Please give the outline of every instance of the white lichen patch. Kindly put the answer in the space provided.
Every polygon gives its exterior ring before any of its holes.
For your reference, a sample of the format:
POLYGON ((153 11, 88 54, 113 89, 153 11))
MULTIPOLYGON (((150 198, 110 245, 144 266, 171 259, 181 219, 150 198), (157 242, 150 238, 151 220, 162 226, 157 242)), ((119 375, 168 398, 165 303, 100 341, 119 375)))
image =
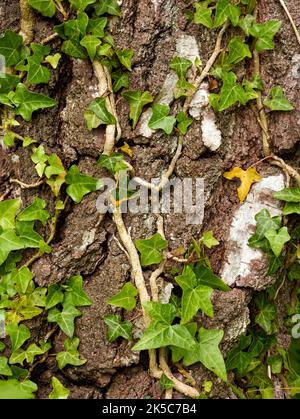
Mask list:
POLYGON ((191 60, 194 63, 196 59, 200 59, 200 55, 198 45, 195 37, 190 35, 182 34, 178 39, 176 45, 176 54, 174 55, 191 60))
POLYGON ((82 242, 82 243, 78 250, 83 253, 86 251, 87 247, 94 243, 95 239, 96 231, 96 229, 92 229, 91 231, 86 231, 83 233, 82 242))
POLYGON ((237 210, 232 221, 228 242, 229 250, 226 256, 226 262, 221 275, 222 279, 229 285, 233 285, 237 280, 240 284, 246 279, 255 289, 259 289, 263 286, 259 282, 264 282, 260 272, 255 272, 255 265, 258 266, 260 260, 263 267, 266 263, 265 256, 259 249, 253 249, 248 246, 249 237, 254 233, 256 224, 255 215, 263 209, 267 209, 273 217, 281 214, 281 204, 272 198, 273 192, 278 191, 284 188, 284 176, 281 174, 276 176, 270 176, 265 178, 260 182, 254 185, 244 204, 237 210))
POLYGON ((164 0, 151 0, 152 3, 154 7, 155 13, 159 10, 159 8, 161 5, 163 1, 164 0))
POLYGON ((288 77, 290 77, 294 79, 299 79, 300 77, 300 54, 295 54, 292 58, 292 67, 288 75, 288 77))
POLYGON ((207 83, 202 83, 200 87, 194 96, 191 102, 190 107, 189 113, 194 119, 199 120, 201 119, 201 115, 204 109, 209 106, 209 93, 208 88, 209 88, 207 83))

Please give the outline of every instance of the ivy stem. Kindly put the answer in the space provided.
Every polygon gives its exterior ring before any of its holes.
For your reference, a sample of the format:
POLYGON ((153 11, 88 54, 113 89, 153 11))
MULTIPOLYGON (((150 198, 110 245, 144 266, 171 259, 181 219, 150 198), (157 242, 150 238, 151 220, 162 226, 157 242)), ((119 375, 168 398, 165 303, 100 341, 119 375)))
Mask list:
POLYGON ((23 38, 24 42, 25 45, 29 45, 32 41, 33 39, 34 15, 32 9, 28 3, 28 0, 20 0, 19 5, 20 5, 21 19, 20 24, 21 22, 20 34, 23 38))
POLYGON ((283 8, 288 18, 295 33, 297 40, 300 46, 300 35, 295 23, 291 15, 287 6, 286 5, 284 0, 279 0, 279 1, 283 8))
POLYGON ((55 5, 58 10, 63 16, 64 20, 67 20, 69 16, 69 15, 65 10, 61 2, 61 0, 54 0, 55 5))
MULTIPOLYGON (((199 77, 196 80, 194 84, 195 88, 196 92, 199 88, 204 79, 208 76, 211 69, 219 55, 222 50, 222 42, 224 34, 228 26, 228 21, 226 21, 226 22, 221 29, 217 37, 217 38, 214 50, 211 56, 207 62, 199 77)), ((194 96, 194 94, 191 94, 193 95, 187 97, 183 107, 183 111, 186 112, 188 111, 189 107, 194 96)))
POLYGON ((27 184, 17 179, 10 179, 10 183, 14 183, 19 185, 23 189, 31 189, 36 188, 42 185, 44 182, 45 181, 41 180, 35 183, 31 184, 27 184))

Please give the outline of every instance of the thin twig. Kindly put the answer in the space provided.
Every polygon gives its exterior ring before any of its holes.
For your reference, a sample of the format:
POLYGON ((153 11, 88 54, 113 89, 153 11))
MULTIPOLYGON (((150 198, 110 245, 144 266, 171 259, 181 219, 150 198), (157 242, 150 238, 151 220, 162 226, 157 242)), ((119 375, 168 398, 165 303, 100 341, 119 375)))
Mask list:
POLYGON ((45 38, 41 40, 40 44, 44 45, 49 43, 54 40, 58 38, 59 34, 58 36, 58 33, 54 33, 45 38))
POLYGON ((284 0, 279 0, 279 1, 283 8, 288 18, 295 33, 297 40, 300 46, 300 34, 292 17, 287 6, 286 5, 284 0))

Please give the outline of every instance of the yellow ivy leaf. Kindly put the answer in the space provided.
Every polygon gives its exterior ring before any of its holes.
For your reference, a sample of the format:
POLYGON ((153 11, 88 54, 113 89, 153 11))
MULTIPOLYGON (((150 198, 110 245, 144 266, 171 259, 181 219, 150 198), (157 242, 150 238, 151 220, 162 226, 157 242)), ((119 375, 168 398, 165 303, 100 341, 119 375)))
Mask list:
POLYGON ((223 176, 227 179, 232 180, 235 178, 239 178, 241 182, 241 185, 237 188, 238 194, 239 199, 241 203, 245 200, 248 195, 248 194, 253 183, 258 182, 262 179, 262 178, 253 166, 249 168, 245 171, 239 167, 235 167, 229 172, 225 172, 223 176))
POLYGON ((133 152, 128 144, 128 143, 125 142, 123 146, 119 149, 122 151, 126 154, 132 158, 133 156, 133 152))

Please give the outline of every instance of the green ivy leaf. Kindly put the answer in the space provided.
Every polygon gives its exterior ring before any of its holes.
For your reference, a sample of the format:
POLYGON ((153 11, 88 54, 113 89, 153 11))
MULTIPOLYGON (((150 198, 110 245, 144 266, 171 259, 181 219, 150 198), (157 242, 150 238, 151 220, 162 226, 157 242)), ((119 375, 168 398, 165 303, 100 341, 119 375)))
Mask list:
POLYGON ((248 38, 250 35, 250 30, 252 27, 255 21, 255 17, 252 15, 247 14, 243 19, 240 19, 239 24, 240 28, 244 31, 245 34, 248 38))
POLYGON ((136 304, 136 298, 135 298, 138 294, 138 292, 131 282, 127 282, 122 288, 122 290, 117 294, 110 298, 107 302, 108 304, 126 309, 127 311, 131 311, 135 308, 136 304))
POLYGON ((122 93, 122 95, 128 102, 130 106, 130 118, 133 122, 133 129, 135 129, 141 114, 144 106, 152 102, 153 102, 153 98, 149 92, 148 91, 144 92, 138 91, 129 91, 122 93))
POLYGON ((97 117, 101 122, 101 124, 110 125, 114 125, 116 124, 116 120, 114 116, 107 110, 105 98, 97 98, 90 104, 88 109, 93 112, 94 112, 97 117))
POLYGON ((232 72, 227 73, 223 73, 222 77, 223 83, 219 97, 217 108, 217 111, 221 112, 229 108, 238 102, 239 102, 243 105, 245 105, 249 99, 246 93, 241 85, 237 81, 237 76, 232 72))
POLYGON ((63 304, 63 310, 60 312, 57 308, 53 308, 49 311, 47 320, 49 321, 47 322, 54 322, 58 324, 60 328, 68 337, 72 338, 74 334, 74 322, 76 317, 81 316, 81 312, 74 307, 73 305, 67 304, 63 304))
POLYGON ((273 322, 276 318, 277 317, 277 313, 275 305, 267 300, 263 294, 259 294, 255 301, 256 304, 259 310, 259 312, 255 318, 255 323, 256 323, 265 331, 267 335, 269 335, 273 334, 276 330, 274 325, 273 322))
POLYGON ((101 0, 101 2, 98 2, 95 6, 95 11, 98 16, 100 16, 107 13, 111 15, 120 17, 121 15, 121 10, 119 5, 118 4, 117 0, 101 0))
POLYGON ((234 65, 244 60, 246 57, 251 58, 252 54, 249 47, 244 41, 241 37, 237 36, 237 37, 232 38, 229 43, 228 48, 229 55, 228 56, 228 61, 229 63, 234 65))
POLYGON ((12 376, 12 372, 11 369, 8 364, 8 359, 6 357, 0 356, 0 375, 11 376, 12 376))
POLYGON ((50 64, 53 69, 57 69, 59 62, 61 58, 61 54, 59 53, 57 53, 53 55, 48 55, 45 59, 46 62, 50 64))
POLYGON ((182 275, 177 276, 175 279, 177 283, 181 288, 183 292, 182 299, 181 320, 181 324, 185 324, 189 322, 197 313, 199 309, 200 309, 211 318, 214 314, 211 298, 213 291, 213 289, 207 286, 199 285, 195 274, 192 269, 187 265, 184 270, 182 275))
POLYGON ((265 235, 268 231, 273 229, 277 231, 280 228, 281 224, 281 217, 271 217, 271 216, 268 210, 264 209, 263 208, 255 217, 256 223, 256 234, 255 234, 258 240, 262 240, 265 236, 265 235))
POLYGON ((177 118, 177 127, 180 132, 182 135, 186 135, 187 132, 189 127, 192 125, 193 121, 193 119, 189 117, 185 114, 186 113, 182 111, 178 113, 177 118))
POLYGON ((6 327, 6 331, 10 338, 12 346, 12 351, 15 351, 19 349, 24 343, 26 341, 30 338, 30 331, 27 326, 23 325, 24 324, 19 325, 15 323, 9 323, 6 327))
POLYGON ((166 390, 171 389, 175 386, 174 385, 173 381, 168 378, 165 374, 163 374, 160 380, 160 386, 162 390, 166 390))
POLYGON ((61 285, 55 284, 48 286, 48 290, 45 308, 48 310, 54 307, 58 304, 62 303, 64 298, 64 294, 60 286, 61 285))
POLYGON ((201 24, 210 29, 213 27, 212 13, 212 9, 208 7, 207 2, 202 2, 200 3, 194 3, 194 7, 196 8, 196 12, 194 14, 194 23, 199 24, 201 24))
POLYGON ((48 68, 38 63, 37 63, 35 59, 29 56, 28 61, 28 65, 27 82, 31 84, 47 84, 49 81, 51 77, 51 73, 48 68))
POLYGON ((30 248, 43 249, 44 253, 48 253, 51 252, 51 247, 47 246, 43 239, 43 237, 37 233, 34 229, 34 222, 19 222, 19 220, 16 224, 16 231, 22 244, 23 244, 23 248, 30 248))
POLYGON ((96 55, 97 49, 101 42, 96 36, 92 35, 87 35, 80 41, 80 45, 86 48, 86 49, 91 60, 92 61, 93 61, 96 55))
POLYGON ((4 36, 0 38, 0 55, 4 55, 5 59, 6 66, 9 67, 16 65, 21 59, 21 49, 23 45, 23 38, 19 35, 14 32, 8 30, 4 32, 4 36))
POLYGON ((0 227, 4 230, 10 229, 14 229, 15 225, 15 220, 16 214, 18 210, 20 207, 22 201, 19 199, 10 199, 12 200, 7 200, 0 202, 0 227))
POLYGON ((287 188, 275 193, 274 196, 276 199, 288 202, 299 203, 300 203, 300 188, 287 188))
POLYGON ((300 215, 300 203, 288 202, 287 202, 284 207, 283 211, 283 215, 287 216, 288 215, 292 214, 296 214, 300 215))
POLYGON ((98 161, 99 166, 105 168, 113 174, 118 172, 127 170, 128 168, 125 162, 124 163, 124 158, 123 154, 119 153, 113 153, 113 154, 109 156, 104 154, 101 155, 98 161))
POLYGON ((118 58, 120 62, 127 70, 132 71, 132 62, 131 62, 134 55, 134 51, 131 49, 126 49, 122 50, 116 50, 116 53, 118 58))
POLYGON ((65 287, 66 289, 64 304, 68 305, 72 305, 77 307, 84 306, 89 306, 93 303, 92 302, 85 292, 83 288, 83 280, 81 276, 75 276, 70 278, 67 282, 65 287))
POLYGON ((52 107, 57 105, 57 101, 42 94, 30 92, 22 83, 19 83, 14 94, 12 95, 11 99, 16 107, 16 115, 21 115, 26 122, 31 121, 32 113, 37 110, 52 107))
POLYGON ((48 17, 53 17, 56 11, 56 9, 55 4, 53 0, 28 0, 29 5, 36 10, 40 12, 43 16, 48 17))
POLYGON ((108 332, 107 334, 109 343, 110 342, 114 342, 118 337, 122 337, 130 341, 132 340, 132 328, 133 326, 131 322, 127 321, 122 322, 121 317, 118 315, 108 315, 103 317, 103 319, 105 323, 108 327, 108 332))
POLYGON ((83 197, 89 193, 94 192, 98 190, 103 186, 101 180, 94 178, 90 176, 82 175, 76 165, 73 165, 69 170, 66 177, 66 182, 69 186, 67 188, 67 194, 72 198, 75 203, 80 203, 83 197))
POLYGON ((105 29, 108 21, 107 17, 102 17, 100 18, 93 18, 89 19, 89 21, 87 29, 87 33, 92 33, 92 35, 97 36, 95 37, 101 38, 105 36, 105 29))
POLYGON ((242 336, 238 344, 230 351, 226 360, 226 366, 228 371, 231 370, 236 369, 241 375, 245 374, 253 358, 253 354, 249 350, 245 353, 244 349, 248 348, 251 342, 251 336, 242 336))
POLYGON ((186 76, 187 71, 192 67, 193 63, 189 60, 185 58, 179 57, 174 57, 171 61, 169 67, 173 70, 175 71, 179 78, 185 78, 186 76))
POLYGON ((290 111, 294 109, 294 108, 285 96, 283 92, 283 91, 282 87, 278 86, 272 88, 268 96, 268 98, 264 100, 264 105, 271 109, 273 111, 290 111))
POLYGON ((76 8, 76 9, 80 11, 84 11, 87 7, 88 6, 95 3, 97 1, 95 0, 69 0, 72 6, 76 8))
POLYGON ((231 288, 217 276, 209 269, 206 267, 199 264, 195 266, 194 265, 193 269, 196 275, 197 279, 199 285, 203 285, 211 288, 226 292, 231 291, 231 288))
POLYGON ((143 240, 136 240, 135 243, 136 246, 141 255, 141 262, 142 266, 147 266, 160 263, 162 259, 161 251, 168 247, 168 242, 162 238, 162 237, 158 232, 150 238, 143 240))
MULTIPOLYGON (((52 387, 53 389, 51 393, 49 395, 49 399, 68 399, 70 392, 70 390, 63 386, 63 385, 56 377, 52 377, 51 382, 52 387)), ((94 0, 91 1, 94 2, 94 0)), ((76 1, 79 2, 78 0, 76 1)), ((88 1, 90 0, 85 0, 88 1)))
POLYGON ((288 231, 287 227, 282 227, 278 232, 274 229, 268 230, 265 235, 270 244, 271 248, 276 256, 279 257, 283 249, 285 244, 290 241, 291 238, 288 232, 288 231))
POLYGON ((223 338, 224 332, 223 330, 208 330, 202 327, 199 331, 198 340, 199 340, 194 351, 189 351, 185 354, 184 359, 184 365, 189 366, 197 362, 201 362, 206 368, 213 372, 218 376, 225 382, 227 382, 227 376, 225 363, 221 352, 218 346, 223 338))
POLYGON ((172 132, 177 119, 173 116, 169 116, 170 110, 169 105, 154 104, 152 108, 153 112, 152 116, 149 121, 149 127, 152 129, 156 130, 160 129, 164 131, 169 136, 172 132))
POLYGON ((15 234, 14 230, 6 230, 0 234, 0 266, 6 260, 10 252, 16 250, 20 250, 24 248, 25 247, 23 241, 15 234))
POLYGON ((56 361, 57 359, 59 369, 63 369, 66 365, 80 366, 85 364, 88 361, 81 359, 80 360, 80 355, 78 351, 79 341, 80 343, 79 338, 75 337, 72 339, 67 339, 64 341, 64 345, 65 351, 61 352, 56 355, 56 361))
POLYGON ((0 380, 0 399, 34 399, 34 394, 38 389, 37 385, 30 380, 26 380, 22 382, 15 379, 10 379, 8 380, 0 380))
POLYGON ((32 221, 39 220, 44 225, 46 225, 47 221, 50 217, 50 216, 49 212, 45 210, 46 205, 45 201, 37 197, 36 197, 33 203, 22 211, 18 216, 17 219, 19 221, 32 221))
POLYGON ((210 249, 213 247, 217 246, 220 244, 219 242, 214 236, 212 231, 206 231, 208 232, 204 232, 202 237, 202 241, 205 246, 210 249))
POLYGON ((76 58, 83 59, 87 58, 86 51, 85 53, 85 48, 80 45, 80 43, 75 40, 70 39, 65 41, 64 41, 61 48, 61 51, 70 56, 76 58))
POLYGON ((273 39, 279 30, 281 26, 281 22, 277 20, 270 20, 261 24, 257 23, 253 23, 253 24, 249 30, 250 35, 258 39, 256 40, 255 48, 258 52, 262 52, 266 50, 274 50, 274 44, 273 39))
POLYGON ((101 125, 101 121, 95 114, 95 113, 89 110, 88 110, 84 112, 84 116, 88 130, 91 131, 96 128, 97 128, 101 125))
POLYGON ((33 276, 29 268, 25 266, 18 270, 17 270, 15 275, 14 276, 14 280, 16 284, 16 289, 19 294, 24 294, 26 293, 30 283, 33 278, 33 276))
POLYGON ((113 73, 112 74, 112 80, 114 81, 113 86, 113 90, 115 93, 119 91, 122 87, 127 88, 129 87, 129 78, 128 73, 123 73, 122 71, 118 71, 113 73))
POLYGON ((216 8, 216 12, 214 26, 216 28, 222 25, 226 22, 227 19, 231 19, 230 20, 233 26, 237 26, 239 21, 239 19, 241 12, 239 7, 235 5, 231 4, 230 0, 218 0, 216 8))

